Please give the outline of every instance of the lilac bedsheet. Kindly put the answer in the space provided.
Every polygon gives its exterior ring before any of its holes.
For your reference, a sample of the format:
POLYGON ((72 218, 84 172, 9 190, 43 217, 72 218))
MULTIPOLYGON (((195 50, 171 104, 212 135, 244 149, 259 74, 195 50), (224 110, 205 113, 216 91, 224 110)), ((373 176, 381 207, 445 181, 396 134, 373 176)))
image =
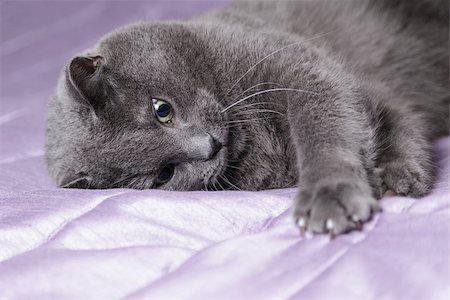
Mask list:
POLYGON ((450 299, 449 256, 449 214, 450 138, 443 139, 436 143, 439 171, 439 181, 431 195, 419 200, 401 197, 382 199, 384 213, 375 217, 363 230, 330 240, 325 235, 301 239, 290 218, 290 211, 295 190, 291 189, 260 192, 179 192, 112 190, 89 191, 56 189, 47 175, 43 159, 44 126, 47 100, 52 91, 60 68, 75 53, 89 46, 101 35, 121 24, 146 19, 184 18, 210 8, 222 6, 224 2, 106 2, 76 2, 2 1, 1 8, 0 196, 0 299, 115 299, 119 298, 144 299, 450 299))

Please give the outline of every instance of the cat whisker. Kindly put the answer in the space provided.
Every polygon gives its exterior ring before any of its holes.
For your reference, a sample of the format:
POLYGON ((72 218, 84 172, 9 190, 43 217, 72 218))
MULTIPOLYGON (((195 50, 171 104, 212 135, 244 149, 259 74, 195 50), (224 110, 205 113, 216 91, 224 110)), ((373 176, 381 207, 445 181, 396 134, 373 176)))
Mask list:
MULTIPOLYGON (((273 116, 257 117, 255 115, 255 117, 247 119, 242 119, 232 120, 225 122, 226 124, 243 123, 255 122, 258 123, 257 121, 270 119, 275 118, 277 117, 273 116)), ((243 114, 242 116, 244 116, 243 114)), ((229 126, 228 127, 229 129, 229 126)))
POLYGON ((255 113, 265 113, 265 112, 269 113, 273 113, 278 114, 284 117, 286 116, 283 113, 276 111, 268 109, 254 109, 252 110, 247 110, 241 111, 235 114, 238 116, 241 115, 241 116, 243 115, 255 113))
MULTIPOLYGON (((220 187, 221 188, 219 184, 219 180, 217 178, 215 181, 216 188, 217 186, 216 191, 220 191, 220 187)), ((223 188, 222 189, 223 191, 223 188)))
POLYGON ((280 86, 281 85, 275 82, 264 82, 262 83, 261 83, 254 85, 251 87, 247 89, 238 95, 238 97, 242 96, 243 95, 249 91, 259 86, 267 85, 271 84, 272 85, 280 86))
POLYGON ((243 171, 243 169, 238 167, 227 164, 224 166, 227 168, 237 169, 235 170, 243 171))
MULTIPOLYGON (((266 106, 262 106, 263 104, 257 104, 251 105, 253 104, 247 104, 249 105, 237 106, 236 106, 229 110, 228 111, 229 114, 239 113, 241 111, 245 111, 250 109, 254 107, 259 108, 264 107, 266 106), (257 105, 261 105, 259 106, 257 105)), ((259 102, 262 103, 264 102, 259 102)))
MULTIPOLYGON (((245 125, 245 122, 244 124, 242 123, 235 123, 237 124, 230 125, 226 127, 223 128, 229 129, 231 130, 235 128, 240 127, 243 125, 245 125)), ((252 124, 256 124, 258 123, 254 123, 252 124)))
POLYGON ((131 179, 133 177, 138 175, 135 174, 130 174, 128 175, 123 178, 121 178, 113 183, 112 184, 113 187, 121 187, 117 185, 119 185, 127 180, 131 179))
POLYGON ((285 91, 293 91, 297 92, 308 93, 316 95, 318 95, 318 94, 312 91, 304 90, 300 89, 288 88, 276 88, 272 89, 269 89, 257 92, 243 98, 239 100, 234 103, 229 105, 220 112, 223 113, 230 109, 232 107, 233 107, 246 100, 259 95, 262 94, 274 92, 285 91))
MULTIPOLYGON (((220 182, 220 181, 217 180, 217 184, 220 186, 221 190, 225 190, 225 189, 220 182)), ((222 178, 222 175, 218 176, 221 178, 222 178)))
POLYGON ((214 191, 218 191, 217 186, 216 188, 216 184, 217 180, 215 178, 215 180, 211 182, 212 186, 214 191))
POLYGON ((220 175, 220 178, 224 180, 225 182, 234 188, 239 191, 241 191, 241 189, 237 187, 237 186, 233 184, 224 176, 220 175))
POLYGON ((239 127, 241 124, 248 123, 258 124, 258 121, 265 119, 269 119, 273 117, 268 116, 270 117, 261 118, 243 119, 233 120, 227 121, 225 122, 225 126, 219 126, 216 128, 221 129, 230 129, 235 127, 239 127))
POLYGON ((240 162, 240 160, 235 159, 237 160, 229 159, 228 160, 228 161, 233 162, 240 162))
POLYGON ((323 37, 336 31, 336 29, 320 34, 317 35, 308 39, 290 44, 289 44, 274 51, 267 55, 261 59, 247 70, 231 87, 227 92, 224 97, 228 96, 229 94, 243 78, 255 68, 267 59, 280 52, 290 47, 298 45, 307 42, 323 37))
POLYGON ((234 112, 236 110, 241 110, 246 108, 255 106, 260 105, 269 104, 274 105, 278 105, 281 103, 264 102, 258 102, 256 103, 252 103, 244 105, 236 106, 228 110, 229 113, 234 112))
POLYGON ((137 185, 139 189, 145 189, 146 185, 147 177, 140 177, 137 181, 137 185))
POLYGON ((227 123, 231 124, 238 123, 249 123, 261 120, 264 118, 254 118, 252 119, 236 120, 228 121, 227 123))
POLYGON ((231 174, 230 170, 226 170, 224 173, 225 175, 229 177, 229 178, 234 180, 235 182, 239 182, 239 180, 238 180, 231 174))
POLYGON ((207 183, 204 179, 203 182, 204 188, 201 190, 205 191, 208 191, 207 183))
POLYGON ((242 126, 242 124, 238 123, 234 124, 233 124, 221 127, 216 127, 219 129, 227 129, 231 130, 235 128, 236 127, 242 126))
POLYGON ((135 176, 135 178, 131 178, 131 180, 127 183, 127 187, 133 189, 137 188, 136 187, 137 179, 135 176))

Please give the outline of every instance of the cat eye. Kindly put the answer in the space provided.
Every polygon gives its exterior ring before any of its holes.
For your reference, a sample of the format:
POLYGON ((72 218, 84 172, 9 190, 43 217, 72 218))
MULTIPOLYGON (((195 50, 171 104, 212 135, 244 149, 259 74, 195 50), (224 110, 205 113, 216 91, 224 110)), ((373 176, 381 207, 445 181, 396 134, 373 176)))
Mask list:
POLYGON ((152 99, 155 115, 159 122, 164 123, 171 123, 173 115, 173 111, 172 107, 168 102, 161 99, 152 99))
POLYGON ((173 164, 168 164, 161 170, 157 177, 155 181, 155 185, 158 186, 159 186, 168 182, 172 178, 174 173, 174 169, 175 169, 173 164))

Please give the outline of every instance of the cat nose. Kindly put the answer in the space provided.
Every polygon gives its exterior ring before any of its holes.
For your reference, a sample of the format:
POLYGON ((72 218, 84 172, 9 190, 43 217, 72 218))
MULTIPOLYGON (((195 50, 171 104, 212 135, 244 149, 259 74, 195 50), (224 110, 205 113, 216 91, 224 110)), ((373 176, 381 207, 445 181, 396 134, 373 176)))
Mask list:
POLYGON ((210 134, 206 132, 198 132, 193 134, 189 134, 189 137, 180 139, 182 149, 182 153, 180 153, 180 156, 190 160, 204 160, 202 161, 213 159, 217 154, 223 147, 222 143, 215 138, 210 134))
POLYGON ((210 159, 214 158, 217 154, 223 147, 222 143, 210 135, 210 142, 211 150, 208 159, 210 159))

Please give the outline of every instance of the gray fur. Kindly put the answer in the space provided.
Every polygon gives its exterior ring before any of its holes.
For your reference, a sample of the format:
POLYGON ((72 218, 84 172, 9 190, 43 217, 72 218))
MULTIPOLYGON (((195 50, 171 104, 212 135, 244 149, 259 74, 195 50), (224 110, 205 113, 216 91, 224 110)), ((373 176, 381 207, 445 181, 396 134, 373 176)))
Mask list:
POLYGON ((449 132, 448 1, 393 0, 317 1, 242 2, 185 22, 142 23, 119 29, 101 39, 99 43, 70 62, 63 71, 49 109, 46 152, 50 173, 59 186, 85 188, 129 187, 142 189, 155 187, 155 176, 169 163, 175 165, 174 178, 158 188, 170 190, 237 189, 254 190, 300 186, 301 191, 296 200, 295 217, 301 227, 317 232, 345 232, 368 220, 377 208, 377 201, 388 188, 399 194, 417 197, 425 195, 433 185, 433 174, 431 144, 434 139, 449 132), (175 107, 173 124, 159 124, 151 110, 153 97, 165 99, 175 107), (216 155, 213 141, 225 145, 216 155))

